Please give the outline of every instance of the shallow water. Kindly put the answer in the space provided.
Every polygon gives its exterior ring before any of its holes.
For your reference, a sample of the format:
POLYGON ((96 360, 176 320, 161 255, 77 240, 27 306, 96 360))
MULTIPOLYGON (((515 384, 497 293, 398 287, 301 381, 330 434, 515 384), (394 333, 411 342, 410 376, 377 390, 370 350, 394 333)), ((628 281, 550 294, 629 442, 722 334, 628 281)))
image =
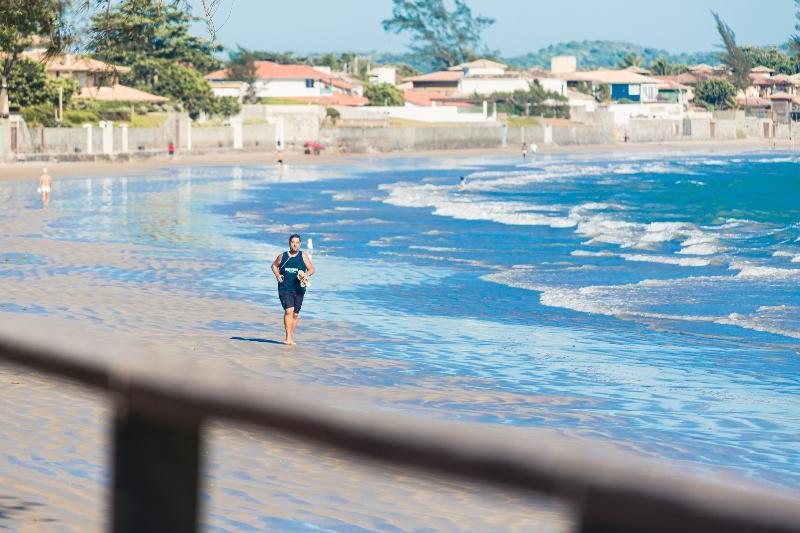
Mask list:
MULTIPOLYGON (((133 270, 109 266, 100 274, 114 279, 147 282, 167 279, 180 288, 263 304, 268 311, 279 311, 269 263, 293 230, 312 240, 318 273, 304 305, 301 330, 317 321, 340 324, 351 335, 323 346, 329 356, 357 351, 362 358, 398 363, 345 373, 302 376, 306 381, 344 387, 411 391, 401 396, 376 398, 375 402, 396 409, 495 424, 546 427, 618 443, 643 455, 687 462, 709 470, 725 470, 780 486, 800 488, 800 183, 800 159, 781 153, 700 156, 679 153, 655 156, 550 156, 524 165, 510 158, 389 159, 352 167, 292 168, 280 173, 270 167, 201 167, 164 171, 157 176, 60 180, 50 209, 69 215, 53 222, 47 237, 84 242, 128 242, 161 247, 164 257, 177 256, 198 263, 192 277, 172 275, 158 266, 133 270), (459 176, 467 176, 467 188, 457 188, 459 176)), ((35 194, 26 183, 0 184, 0 205, 38 209, 35 194)), ((0 256, 0 279, 24 279, 23 263, 36 263, 36 256, 0 256)), ((247 327, 255 318, 224 316, 210 322, 211 328, 247 327)), ((47 313, 47 309, 9 308, 5 311, 47 313)), ((80 272, 80 264, 62 265, 64 272, 80 272)))

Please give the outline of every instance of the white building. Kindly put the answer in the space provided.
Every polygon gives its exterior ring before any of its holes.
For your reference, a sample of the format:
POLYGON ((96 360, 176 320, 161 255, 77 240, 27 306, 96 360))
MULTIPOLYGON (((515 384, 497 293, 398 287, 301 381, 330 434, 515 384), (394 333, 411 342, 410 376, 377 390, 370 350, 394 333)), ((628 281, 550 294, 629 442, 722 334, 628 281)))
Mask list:
MULTIPOLYGON (((353 85, 334 76, 323 68, 316 68, 306 65, 286 65, 268 61, 255 61, 255 97, 262 98, 285 98, 306 101, 313 103, 336 105, 364 105, 368 102, 366 98, 357 94, 353 85)), ((210 84, 215 94, 228 96, 231 90, 228 69, 211 72, 205 78, 210 84)))
POLYGON ((527 90, 534 81, 538 81, 544 89, 565 96, 567 86, 566 81, 545 71, 508 71, 506 65, 488 60, 479 60, 454 66, 447 70, 406 78, 405 82, 411 82, 413 90, 430 90, 452 95, 460 95, 465 97, 475 95, 490 95, 496 93, 508 93, 519 90, 527 90))
POLYGON ((387 83, 391 85, 396 85, 396 71, 395 67, 385 65, 372 68, 368 74, 368 79, 371 84, 376 84, 387 83))

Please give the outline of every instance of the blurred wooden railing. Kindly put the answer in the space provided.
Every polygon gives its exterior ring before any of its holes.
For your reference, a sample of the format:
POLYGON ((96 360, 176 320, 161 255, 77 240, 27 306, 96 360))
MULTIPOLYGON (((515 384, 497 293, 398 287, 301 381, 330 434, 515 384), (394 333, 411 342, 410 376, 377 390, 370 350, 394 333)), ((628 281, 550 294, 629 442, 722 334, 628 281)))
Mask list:
POLYGON ((510 487, 533 498, 547 497, 567 503, 573 510, 579 532, 800 532, 800 495, 776 492, 661 470, 637 457, 599 457, 587 446, 581 452, 572 441, 548 442, 537 450, 511 439, 499 439, 473 426, 394 414, 354 412, 300 396, 293 389, 274 386, 251 387, 218 372, 202 372, 189 360, 160 359, 139 350, 115 346, 108 341, 74 335, 42 338, 42 329, 0 323, 0 362, 17 364, 110 393, 114 403, 112 519, 108 522, 115 532, 185 532, 198 531, 203 425, 212 418, 238 422, 320 444, 359 457, 475 481, 482 484, 510 487))

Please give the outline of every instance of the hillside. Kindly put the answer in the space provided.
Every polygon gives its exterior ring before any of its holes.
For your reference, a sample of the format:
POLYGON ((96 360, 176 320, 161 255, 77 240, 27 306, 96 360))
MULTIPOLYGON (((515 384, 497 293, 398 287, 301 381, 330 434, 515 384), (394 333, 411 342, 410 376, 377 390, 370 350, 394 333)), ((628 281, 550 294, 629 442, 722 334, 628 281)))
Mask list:
POLYGON ((509 65, 519 68, 527 68, 535 66, 549 68, 550 58, 559 55, 573 55, 577 57, 578 68, 604 68, 617 66, 627 54, 633 53, 641 57, 643 65, 648 65, 658 57, 665 56, 672 63, 696 64, 701 63, 715 64, 719 62, 715 52, 701 52, 689 54, 671 54, 666 50, 644 47, 631 43, 618 41, 596 40, 594 41, 574 41, 547 46, 534 53, 504 58, 509 65))

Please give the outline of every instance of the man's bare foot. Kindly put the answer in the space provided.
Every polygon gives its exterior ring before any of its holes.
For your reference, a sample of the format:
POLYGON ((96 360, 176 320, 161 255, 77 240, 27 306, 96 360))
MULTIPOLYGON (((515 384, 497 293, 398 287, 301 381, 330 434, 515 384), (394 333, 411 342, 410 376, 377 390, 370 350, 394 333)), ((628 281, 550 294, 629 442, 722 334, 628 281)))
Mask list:
POLYGON ((284 339, 284 341, 283 341, 285 345, 293 345, 295 344, 293 340, 294 339, 284 339))

